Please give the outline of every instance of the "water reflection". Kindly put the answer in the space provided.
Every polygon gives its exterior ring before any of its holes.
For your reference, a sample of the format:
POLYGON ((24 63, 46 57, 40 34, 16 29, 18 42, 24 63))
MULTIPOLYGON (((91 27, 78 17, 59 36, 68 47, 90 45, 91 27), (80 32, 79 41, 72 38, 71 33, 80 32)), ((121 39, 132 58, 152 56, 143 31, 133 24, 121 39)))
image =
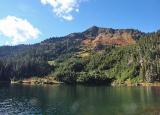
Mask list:
POLYGON ((68 86, 64 85, 46 86, 30 86, 14 85, 9 86, 0 87, 0 115, 6 113, 10 115, 18 114, 23 115, 37 114, 57 115, 107 115, 105 114, 112 115, 147 115, 160 113, 160 98, 159 100, 160 92, 160 87, 116 87, 118 88, 113 87, 97 86, 99 87, 89 86, 68 86))

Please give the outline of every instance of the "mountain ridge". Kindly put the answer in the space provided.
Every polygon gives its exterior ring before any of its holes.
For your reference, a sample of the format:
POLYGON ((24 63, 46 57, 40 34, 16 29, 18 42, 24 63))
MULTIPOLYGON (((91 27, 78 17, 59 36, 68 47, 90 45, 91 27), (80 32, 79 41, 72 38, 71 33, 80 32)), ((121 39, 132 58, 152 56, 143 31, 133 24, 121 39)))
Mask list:
MULTIPOLYGON (((67 35, 60 37, 51 37, 54 38, 64 38, 73 37, 71 38, 78 36, 78 35, 82 37, 81 38, 87 37, 88 38, 95 38, 96 37, 101 33, 108 31, 109 32, 110 31, 114 33, 116 31, 121 31, 132 32, 136 31, 134 32, 145 34, 145 32, 142 32, 136 29, 120 29, 106 28, 102 27, 104 28, 101 27, 93 26, 89 28, 84 31, 80 32, 71 33, 67 35)), ((45 41, 48 39, 44 40, 45 41)))
POLYGON ((65 36, 59 37, 51 37, 48 39, 42 41, 42 42, 34 44, 28 45, 24 44, 13 46, 1 46, 0 49, 0 58, 5 58, 10 56, 14 56, 16 51, 16 54, 21 54, 25 52, 27 53, 30 50, 36 50, 36 48, 41 47, 50 47, 49 52, 53 51, 56 52, 63 52, 64 49, 70 49, 74 47, 75 47, 78 49, 81 47, 92 47, 92 49, 97 49, 97 47, 99 47, 109 45, 117 45, 121 46, 135 44, 136 40, 143 36, 147 34, 136 29, 116 29, 93 26, 89 28, 82 32, 72 33, 65 36), (130 37, 125 37, 128 36, 130 37), (105 37, 102 37, 103 36, 105 37), (56 50, 58 51, 55 51, 56 50))
POLYGON ((56 80, 68 83, 103 83, 107 84, 113 82, 117 83, 125 82, 128 80, 135 82, 147 81, 148 82, 159 81, 160 69, 159 53, 160 32, 146 33, 142 32, 138 30, 130 29, 122 29, 100 28, 94 26, 84 31, 77 33, 72 33, 63 37, 52 37, 41 42, 32 45, 28 45, 8 46, 0 47, 0 81, 13 79, 17 80, 26 78, 30 78, 35 76, 39 77, 50 76, 54 77, 56 80))

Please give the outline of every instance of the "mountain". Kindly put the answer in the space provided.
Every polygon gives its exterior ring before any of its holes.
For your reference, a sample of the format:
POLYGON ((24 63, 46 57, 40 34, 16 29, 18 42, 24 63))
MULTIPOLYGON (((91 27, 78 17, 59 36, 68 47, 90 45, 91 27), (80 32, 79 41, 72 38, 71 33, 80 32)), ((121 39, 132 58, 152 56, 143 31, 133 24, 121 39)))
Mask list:
POLYGON ((0 47, 0 81, 8 81, 11 79, 20 79, 29 78, 35 76, 42 77, 47 75, 54 76, 57 80, 69 83, 96 83, 121 82, 129 80, 138 81, 146 81, 150 82, 159 80, 159 61, 159 35, 160 35, 159 31, 152 33, 145 33, 138 30, 132 29, 122 29, 102 28, 94 26, 84 31, 77 33, 72 33, 66 36, 60 37, 52 37, 41 42, 36 44, 30 45, 4 46, 0 47))
POLYGON ((56 53, 60 54, 65 52, 66 50, 69 51, 74 49, 77 50, 81 47, 97 47, 100 45, 119 45, 121 46, 126 45, 135 44, 137 39, 146 34, 137 30, 131 29, 120 29, 102 28, 94 26, 81 33, 73 33, 63 37, 52 37, 41 42, 33 45, 26 45, 10 46, 6 46, 0 47, 0 58, 3 58, 12 56, 26 52, 28 52, 31 50, 35 51, 36 53, 40 52, 43 55, 50 55, 50 52, 52 55, 54 51, 55 53, 52 58, 56 57, 56 58, 60 55, 56 55, 56 53))
POLYGON ((134 44, 136 43, 136 39, 137 39, 144 35, 146 33, 143 33, 137 30, 131 29, 120 29, 104 28, 99 28, 94 26, 90 28, 84 32, 83 33, 83 34, 85 38, 85 40, 83 42, 84 45, 89 45, 89 44, 93 46, 93 47, 97 47, 99 45, 120 45, 122 46, 127 45, 134 44))

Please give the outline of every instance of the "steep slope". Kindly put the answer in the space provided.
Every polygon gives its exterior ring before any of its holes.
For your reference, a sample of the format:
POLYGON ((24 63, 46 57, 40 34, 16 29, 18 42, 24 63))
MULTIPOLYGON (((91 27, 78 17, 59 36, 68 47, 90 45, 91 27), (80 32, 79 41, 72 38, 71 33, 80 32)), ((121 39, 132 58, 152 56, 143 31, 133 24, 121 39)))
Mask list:
POLYGON ((85 38, 86 39, 82 41, 83 44, 87 46, 88 45, 92 45, 90 46, 97 47, 99 45, 118 45, 122 46, 127 45, 135 44, 137 39, 138 39, 144 35, 145 35, 144 33, 137 30, 131 29, 120 29, 104 28, 100 28, 93 26, 95 27, 90 28, 84 32, 83 33, 85 38))
POLYGON ((160 33, 158 32, 156 33, 151 33, 142 38, 135 44, 125 46, 121 47, 111 46, 108 47, 104 50, 100 52, 95 51, 91 51, 89 56, 84 58, 84 57, 78 58, 80 57, 72 57, 60 64, 58 64, 54 74, 57 78, 58 80, 63 81, 69 83, 78 83, 105 84, 110 84, 110 83, 118 85, 124 84, 131 85, 137 85, 143 82, 160 82, 160 33))
MULTIPOLYGON (((41 77, 53 73, 55 74, 52 76, 60 76, 54 72, 56 71, 62 73, 63 73, 63 68, 61 68, 61 64, 69 63, 65 61, 75 58, 75 60, 84 59, 83 62, 88 61, 92 64, 88 63, 83 63, 79 65, 75 65, 72 67, 73 62, 65 67, 65 73, 70 67, 75 70, 76 76, 78 71, 84 70, 84 75, 83 77, 87 76, 85 72, 89 70, 95 74, 99 74, 93 72, 91 68, 95 68, 93 66, 96 62, 92 63, 92 60, 91 56, 95 54, 100 54, 104 52, 104 57, 108 57, 111 62, 108 62, 109 65, 106 66, 106 68, 114 65, 116 59, 110 59, 107 54, 113 53, 115 48, 120 49, 118 48, 122 46, 127 48, 131 45, 136 45, 142 37, 148 35, 144 33, 137 30, 131 29, 121 29, 101 28, 94 26, 81 33, 72 33, 66 36, 62 37, 53 37, 45 40, 40 43, 29 45, 7 46, 0 47, 0 81, 4 80, 15 79, 21 79, 30 77, 35 76, 39 76, 41 77), (82 66, 86 64, 91 66, 82 66), (83 69, 83 67, 87 67, 87 69, 83 69), (76 68, 80 68, 77 71, 76 68), (111 65, 112 63, 113 61, 113 65, 111 65)), ((66 77, 70 81, 75 74, 68 72, 70 73, 63 74, 63 77, 66 77), (68 74, 69 76, 65 75, 68 74)), ((108 76, 106 80, 108 82, 108 76)), ((61 80, 65 81, 65 80, 58 78, 61 80)), ((116 53, 118 55, 122 55, 117 53, 116 53)), ((123 53, 125 54, 125 50, 123 53)), ((101 77, 104 75, 103 73, 101 77)), ((81 79, 78 80, 81 81, 81 79)), ((122 56, 117 56, 120 57, 122 56)))
POLYGON ((35 54, 36 51, 36 54, 39 55, 47 55, 54 54, 54 55, 51 56, 56 58, 58 57, 56 54, 62 54, 72 51, 76 51, 81 47, 86 46, 84 47, 89 46, 95 47, 99 45, 118 45, 122 46, 126 45, 135 44, 136 40, 140 38, 142 36, 146 34, 137 30, 131 29, 117 29, 105 28, 101 28, 94 26, 81 33, 73 33, 63 37, 52 37, 37 44, 29 45, 8 46, 6 46, 0 47, 0 58, 4 58, 14 56, 18 54, 19 55, 29 52, 33 52, 35 54), (39 54, 37 54, 37 53, 41 53, 39 54))

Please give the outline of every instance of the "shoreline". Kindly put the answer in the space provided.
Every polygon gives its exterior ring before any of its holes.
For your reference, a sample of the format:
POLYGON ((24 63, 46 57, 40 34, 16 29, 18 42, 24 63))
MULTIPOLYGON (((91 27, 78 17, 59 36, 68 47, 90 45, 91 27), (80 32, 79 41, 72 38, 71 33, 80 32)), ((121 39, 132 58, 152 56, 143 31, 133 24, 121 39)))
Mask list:
POLYGON ((122 84, 111 84, 112 87, 122 87, 120 86, 129 87, 160 87, 160 82, 149 83, 145 82, 141 82, 141 83, 127 84, 126 83, 122 84))
MULTIPOLYGON (((33 78, 21 80, 13 81, 10 82, 10 84, 20 84, 35 85, 48 85, 63 84, 68 84, 63 82, 58 81, 51 77, 47 77, 45 78, 33 78)), ((143 87, 152 86, 150 87, 155 86, 160 87, 160 82, 149 83, 145 82, 133 83, 125 83, 127 82, 123 83, 117 83, 113 82, 110 84, 98 84, 100 85, 94 84, 90 84, 93 86, 103 86, 118 87, 136 87, 134 86, 139 87, 137 86, 143 87)), ((77 84, 69 84, 72 85, 80 85, 78 84, 83 85, 91 85, 89 84, 75 83, 77 84)), ((5 83, 5 82, 0 82, 1 83, 5 83)), ((6 84, 7 83, 9 82, 6 82, 6 84)))
POLYGON ((12 79, 11 84, 22 84, 35 85, 48 85, 46 84, 50 85, 59 84, 63 84, 63 82, 60 82, 51 77, 47 77, 43 78, 32 78, 21 80, 17 80, 13 81, 12 79))

